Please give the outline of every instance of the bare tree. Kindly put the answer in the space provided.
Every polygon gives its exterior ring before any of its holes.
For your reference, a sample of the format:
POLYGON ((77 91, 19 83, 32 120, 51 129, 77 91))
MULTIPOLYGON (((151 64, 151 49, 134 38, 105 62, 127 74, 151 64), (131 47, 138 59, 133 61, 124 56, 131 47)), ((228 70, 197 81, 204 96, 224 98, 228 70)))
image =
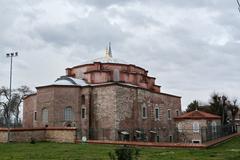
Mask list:
POLYGON ((22 103, 25 96, 33 93, 33 91, 27 86, 22 86, 16 90, 16 93, 14 93, 12 98, 15 103, 13 106, 14 106, 13 114, 15 117, 15 123, 17 123, 18 125, 20 118, 19 119, 20 111, 20 106, 22 103))
POLYGON ((11 118, 13 118, 15 119, 14 123, 17 124, 19 123, 20 117, 19 119, 20 111, 20 107, 23 101, 24 96, 28 95, 29 94, 33 93, 30 89, 29 87, 25 86, 20 86, 22 87, 12 90, 12 96, 10 99, 10 91, 9 89, 5 87, 1 87, 0 90, 0 97, 1 95, 0 104, 0 111, 2 114, 7 125, 11 124, 10 123, 11 118))
POLYGON ((1 101, 0 102, 0 109, 3 116, 6 124, 9 125, 10 123, 11 115, 12 110, 13 112, 13 106, 11 104, 12 100, 11 102, 10 98, 9 94, 10 95, 9 89, 8 89, 5 87, 1 87, 0 90, 1 101))
POLYGON ((237 103, 237 99, 235 99, 231 102, 230 100, 227 106, 229 111, 230 111, 231 115, 231 122, 234 123, 235 123, 235 118, 239 110, 238 104, 237 103))

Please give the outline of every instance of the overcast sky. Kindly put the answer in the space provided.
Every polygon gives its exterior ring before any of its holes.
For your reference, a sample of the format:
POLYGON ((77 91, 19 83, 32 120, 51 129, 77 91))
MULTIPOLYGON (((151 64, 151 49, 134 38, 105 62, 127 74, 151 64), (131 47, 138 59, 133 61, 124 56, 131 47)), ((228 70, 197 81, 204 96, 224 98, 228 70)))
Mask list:
POLYGON ((148 70, 150 75, 157 78, 157 84, 161 85, 163 92, 182 96, 183 109, 194 99, 207 103, 212 92, 226 93, 231 98, 240 97, 240 55, 239 51, 240 45, 240 14, 235 0, 120 0, 23 0, 0 0, 0 76, 0 86, 9 86, 9 66, 10 60, 5 57, 6 52, 19 51, 19 56, 14 58, 13 79, 13 88, 28 84, 33 90, 35 86, 52 83, 60 76, 65 74, 65 68, 80 64, 86 61, 103 56, 104 50, 108 42, 112 42, 113 57, 143 67, 148 70))

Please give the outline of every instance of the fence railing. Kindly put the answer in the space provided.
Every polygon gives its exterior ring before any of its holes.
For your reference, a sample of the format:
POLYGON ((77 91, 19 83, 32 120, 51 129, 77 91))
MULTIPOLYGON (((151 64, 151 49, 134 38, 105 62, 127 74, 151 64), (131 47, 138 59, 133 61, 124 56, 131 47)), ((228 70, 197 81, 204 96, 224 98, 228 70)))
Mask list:
MULTIPOLYGON (((198 131, 191 129, 182 129, 180 130, 176 128, 170 129, 172 128, 123 128, 119 129, 111 128, 94 128, 86 129, 78 128, 76 132, 76 139, 80 140, 84 137, 91 140, 104 140, 123 141, 127 141, 150 142, 165 142, 188 143, 202 143, 216 139, 222 137, 236 133, 238 129, 237 126, 231 125, 224 126, 217 126, 213 128, 212 126, 200 128, 198 131)), ((17 124, 11 123, 9 128, 21 128, 22 126, 21 124, 17 124)), ((0 123, 0 128, 7 128, 6 124, 0 123)))
POLYGON ((153 142, 163 142, 196 143, 202 143, 222 137, 232 134, 237 132, 236 126, 230 125, 226 125, 228 126, 216 126, 216 128, 209 127, 205 127, 200 129, 198 131, 191 129, 184 129, 178 130, 177 128, 171 129, 148 129, 144 128, 132 129, 117 129, 105 128, 95 129, 91 128, 87 130, 82 129, 78 129, 77 132, 77 139, 81 140, 82 137, 87 137, 88 139, 95 140, 105 140, 126 141, 130 141, 153 142))

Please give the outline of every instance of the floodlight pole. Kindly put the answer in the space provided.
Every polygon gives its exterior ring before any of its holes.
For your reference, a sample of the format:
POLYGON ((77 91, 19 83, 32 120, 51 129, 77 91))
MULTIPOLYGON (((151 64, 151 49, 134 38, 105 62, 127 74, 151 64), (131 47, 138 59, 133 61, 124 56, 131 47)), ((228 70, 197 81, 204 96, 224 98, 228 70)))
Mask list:
POLYGON ((15 52, 11 53, 7 53, 6 56, 8 58, 10 58, 10 78, 9 91, 9 95, 8 110, 7 108, 8 114, 7 112, 8 116, 7 120, 8 136, 7 140, 9 143, 10 137, 10 116, 9 112, 12 98, 12 69, 13 57, 14 57, 18 56, 18 52, 15 52))
POLYGON ((240 4, 239 0, 236 0, 236 1, 238 5, 238 9, 240 13, 240 4))

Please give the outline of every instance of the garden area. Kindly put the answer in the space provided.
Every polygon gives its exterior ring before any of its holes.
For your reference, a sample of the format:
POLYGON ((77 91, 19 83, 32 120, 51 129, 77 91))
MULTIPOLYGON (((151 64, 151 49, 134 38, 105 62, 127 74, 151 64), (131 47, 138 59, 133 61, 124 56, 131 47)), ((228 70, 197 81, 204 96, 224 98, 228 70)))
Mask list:
MULTIPOLYGON (((18 143, 0 144, 0 159, 3 160, 110 160, 109 153, 114 153, 115 149, 120 147, 115 145, 107 145, 85 144, 65 144, 45 142, 38 142, 33 144, 29 143, 18 143)), ((157 148, 150 148, 138 147, 139 153, 139 160, 202 160, 235 160, 240 159, 240 137, 236 137, 231 140, 223 143, 217 146, 207 149, 191 149, 157 148)))

